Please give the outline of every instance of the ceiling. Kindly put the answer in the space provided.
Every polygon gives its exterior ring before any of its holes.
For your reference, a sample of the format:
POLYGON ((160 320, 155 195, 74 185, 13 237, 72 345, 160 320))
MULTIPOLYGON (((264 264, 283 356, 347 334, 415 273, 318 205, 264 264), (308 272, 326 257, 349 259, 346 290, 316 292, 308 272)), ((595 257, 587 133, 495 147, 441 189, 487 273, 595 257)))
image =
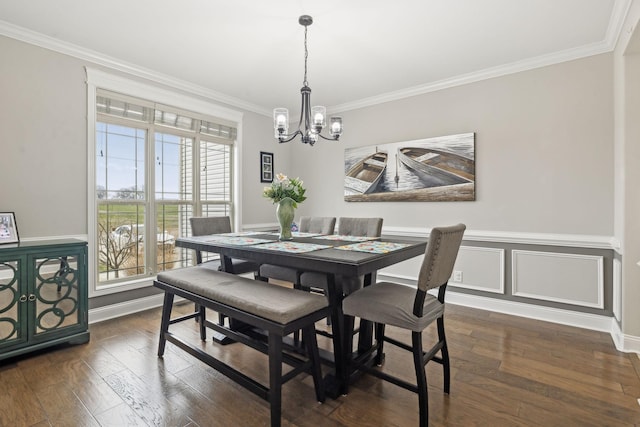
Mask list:
POLYGON ((298 112, 304 69, 304 27, 298 24, 298 16, 310 14, 315 21, 308 29, 308 81, 312 91, 312 105, 320 104, 335 112, 401 98, 456 85, 613 50, 631 0, 403 0, 399 1, 363 0, 281 0, 275 1, 253 0, 120 0, 98 1, 74 0, 0 0, 0 34, 49 48, 208 96, 235 106, 270 115, 272 108, 282 105, 298 112))

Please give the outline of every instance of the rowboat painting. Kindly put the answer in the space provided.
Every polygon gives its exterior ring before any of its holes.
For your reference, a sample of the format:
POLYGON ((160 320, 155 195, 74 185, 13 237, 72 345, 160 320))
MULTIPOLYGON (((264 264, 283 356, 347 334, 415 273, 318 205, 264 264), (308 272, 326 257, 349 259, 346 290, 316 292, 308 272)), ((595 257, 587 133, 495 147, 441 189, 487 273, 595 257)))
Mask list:
POLYGON ((442 185, 450 185, 474 181, 475 171, 475 164, 473 160, 453 153, 433 149, 414 147, 405 147, 398 150, 398 157, 401 162, 416 173, 428 179, 434 179, 440 181, 442 185))
POLYGON ((345 149, 345 161, 344 196, 346 201, 475 201, 475 133, 466 133, 425 139, 345 149))
POLYGON ((379 183, 387 167, 388 153, 377 150, 375 153, 355 163, 346 173, 345 178, 345 194, 367 194, 373 192, 379 183))

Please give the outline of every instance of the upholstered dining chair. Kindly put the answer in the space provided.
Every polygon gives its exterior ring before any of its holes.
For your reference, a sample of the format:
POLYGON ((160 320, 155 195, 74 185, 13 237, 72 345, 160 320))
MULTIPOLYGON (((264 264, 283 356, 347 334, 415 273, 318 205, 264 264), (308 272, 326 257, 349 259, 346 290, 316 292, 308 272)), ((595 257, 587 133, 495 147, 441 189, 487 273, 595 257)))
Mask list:
POLYGON ((444 392, 448 394, 450 390, 450 365, 444 325, 445 293, 448 281, 451 276, 466 226, 459 224, 454 226, 433 228, 431 232, 418 278, 417 290, 407 286, 390 282, 379 282, 356 291, 344 299, 342 305, 345 318, 346 345, 349 371, 362 370, 418 394, 419 402, 420 426, 428 426, 428 397, 425 365, 432 360, 443 365, 444 392), (375 363, 381 366, 383 359, 383 344, 386 342, 412 353, 416 379, 415 385, 384 372, 371 366, 370 357, 376 352, 375 363), (355 317, 374 322, 375 326, 376 343, 366 354, 358 356, 358 362, 352 361, 353 336, 354 322, 355 317), (385 336, 385 324, 412 331, 412 346, 385 336), (422 331, 436 320, 438 340, 427 352, 423 350, 422 331), (438 289, 437 297, 426 292, 432 289, 438 289))
MULTIPOLYGON (((221 217, 194 217, 190 218, 191 232, 193 236, 199 236, 213 234, 228 233, 232 231, 230 217, 225 216, 221 217)), ((233 274, 243 274, 251 272, 256 272, 260 269, 258 264, 244 260, 236 259, 232 259, 233 274)), ((201 265, 206 268, 210 268, 218 270, 222 269, 220 260, 216 260, 208 261, 203 263, 203 260, 201 251, 196 251, 196 264, 201 265)))
MULTIPOLYGON (((383 218, 363 218, 341 217, 338 223, 338 235, 351 236, 374 237, 381 237, 383 218)), ((310 289, 321 290, 327 295, 327 278, 325 274, 313 272, 305 272, 300 277, 300 284, 303 289, 310 289)), ((348 280, 338 275, 335 279, 339 289, 346 295, 361 287, 363 283, 363 277, 358 277, 348 280)))
MULTIPOLYGON (((346 236, 377 237, 381 236, 383 222, 383 218, 368 218, 340 217, 338 224, 338 235, 346 236)), ((300 275, 300 289, 323 293, 330 302, 330 296, 328 292, 328 279, 325 274, 314 272, 306 272, 300 275)), ((336 289, 344 295, 347 295, 363 286, 364 282, 364 276, 350 277, 336 276, 335 281, 336 289)), ((332 338, 332 333, 317 328, 316 333, 327 337, 332 338)), ((331 325, 330 318, 327 318, 327 324, 331 325)))
MULTIPOLYGON (((269 279, 275 279, 293 283, 294 288, 300 288, 300 277, 302 272, 295 269, 269 264, 264 264, 260 266, 258 277, 256 278, 266 281, 269 279)), ((330 235, 334 233, 336 217, 309 217, 305 216, 300 218, 299 232, 317 233, 325 235, 330 235)))

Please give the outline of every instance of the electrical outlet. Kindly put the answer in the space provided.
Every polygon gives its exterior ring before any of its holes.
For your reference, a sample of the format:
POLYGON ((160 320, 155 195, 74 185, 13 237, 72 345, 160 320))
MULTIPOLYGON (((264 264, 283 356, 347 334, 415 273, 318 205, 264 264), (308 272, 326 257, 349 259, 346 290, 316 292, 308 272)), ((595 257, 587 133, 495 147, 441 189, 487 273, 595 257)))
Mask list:
POLYGON ((462 276, 462 271, 457 270, 453 272, 453 282, 461 283, 463 279, 462 280, 463 274, 462 276))

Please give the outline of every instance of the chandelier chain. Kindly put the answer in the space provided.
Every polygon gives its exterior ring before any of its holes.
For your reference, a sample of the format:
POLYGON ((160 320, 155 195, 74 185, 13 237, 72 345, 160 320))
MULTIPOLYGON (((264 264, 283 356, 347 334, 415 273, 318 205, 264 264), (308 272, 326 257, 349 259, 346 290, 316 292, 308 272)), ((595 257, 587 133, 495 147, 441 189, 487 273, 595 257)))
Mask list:
POLYGON ((303 84, 304 86, 308 86, 307 75, 307 60, 308 56, 307 39, 307 31, 308 27, 306 24, 305 26, 304 49, 305 47, 304 63, 304 79, 303 84))
POLYGON ((311 89, 308 84, 308 26, 313 23, 312 17, 308 15, 303 15, 298 18, 298 23, 304 26, 304 73, 303 86, 300 90, 301 96, 301 101, 300 118, 298 124, 297 129, 291 133, 288 132, 289 128, 289 109, 281 107, 273 110, 275 137, 280 143, 292 141, 296 136, 300 136, 302 142, 311 146, 315 144, 320 138, 327 140, 338 141, 343 131, 342 121, 342 117, 331 117, 329 129, 330 133, 330 137, 324 136, 321 132, 327 126, 326 115, 326 108, 321 105, 316 105, 311 107, 310 99, 311 89))

